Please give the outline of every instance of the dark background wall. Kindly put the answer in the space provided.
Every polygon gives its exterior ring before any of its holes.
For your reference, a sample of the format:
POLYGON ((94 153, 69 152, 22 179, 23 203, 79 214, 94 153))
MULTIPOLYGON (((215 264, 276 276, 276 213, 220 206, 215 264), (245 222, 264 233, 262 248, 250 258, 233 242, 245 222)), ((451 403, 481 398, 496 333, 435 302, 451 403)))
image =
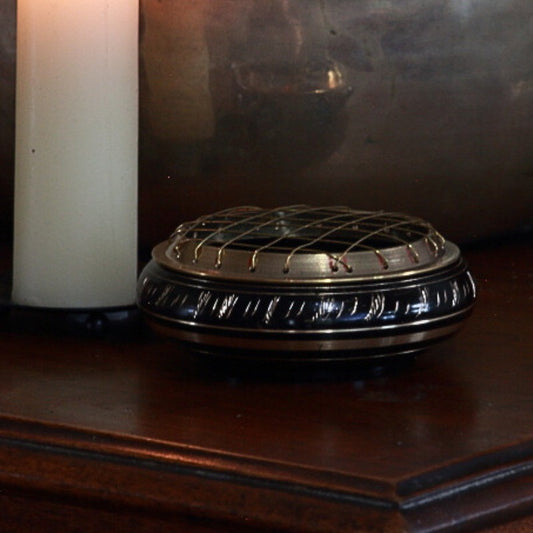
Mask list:
MULTIPOLYGON (((363 209, 389 209, 417 214, 433 222, 447 237, 463 242, 531 232, 533 215, 533 3, 529 0, 397 0, 393 1, 231 0, 142 0, 140 172, 140 243, 146 249, 166 237, 178 222, 236 204, 274 205, 291 203, 344 204, 363 209), (340 70, 341 91, 327 91, 319 97, 308 88, 317 82, 312 71, 303 83, 298 77, 312 61, 328 61, 340 70), (279 78, 241 78, 246 68, 265 64, 279 78), (279 64, 293 73, 280 95, 279 64)), ((0 219, 2 238, 9 239, 12 216, 15 58, 15 0, 0 0, 0 219)))
POLYGON ((15 78, 15 0, 0 0, 0 238, 7 239, 11 227, 13 183, 14 120, 15 78))

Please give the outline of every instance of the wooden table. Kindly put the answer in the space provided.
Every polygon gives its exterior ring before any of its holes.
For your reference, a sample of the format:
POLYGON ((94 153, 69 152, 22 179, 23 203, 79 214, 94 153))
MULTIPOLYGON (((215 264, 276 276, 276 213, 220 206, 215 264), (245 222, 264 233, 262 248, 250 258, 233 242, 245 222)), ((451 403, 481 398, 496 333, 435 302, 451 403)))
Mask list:
POLYGON ((118 341, 18 334, 5 328, 0 333, 0 531, 309 531, 441 531, 491 528, 495 531, 533 531, 533 393, 532 290, 533 253, 529 242, 468 250, 466 254, 479 283, 479 298, 474 314, 457 336, 419 356, 411 365, 364 378, 353 372, 281 376, 223 373, 198 363, 174 343, 148 337, 118 341))

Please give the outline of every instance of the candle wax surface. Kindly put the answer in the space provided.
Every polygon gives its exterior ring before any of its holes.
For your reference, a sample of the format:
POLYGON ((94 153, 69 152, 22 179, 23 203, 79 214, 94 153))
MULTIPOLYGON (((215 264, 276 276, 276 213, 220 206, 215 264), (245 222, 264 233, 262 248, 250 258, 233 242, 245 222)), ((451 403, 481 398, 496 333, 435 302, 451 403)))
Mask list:
POLYGON ((12 299, 15 304, 45 307, 72 308, 110 307, 134 304, 137 269, 137 161, 138 113, 138 4, 129 0, 18 0, 15 189, 15 231, 12 299))

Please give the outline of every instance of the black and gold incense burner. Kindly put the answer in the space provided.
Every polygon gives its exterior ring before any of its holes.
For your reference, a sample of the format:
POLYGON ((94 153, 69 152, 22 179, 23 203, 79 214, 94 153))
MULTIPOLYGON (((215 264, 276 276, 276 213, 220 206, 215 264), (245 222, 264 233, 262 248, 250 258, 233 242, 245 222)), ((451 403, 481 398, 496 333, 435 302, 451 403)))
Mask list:
POLYGON ((181 224, 167 241, 154 247, 153 258, 139 277, 138 303, 150 325, 157 331, 188 343, 195 351, 257 360, 310 361, 366 360, 414 353, 456 332, 471 310, 475 299, 475 283, 456 245, 446 240, 426 221, 399 213, 358 211, 345 207, 314 207, 295 205, 271 209, 245 206, 225 210, 181 224))

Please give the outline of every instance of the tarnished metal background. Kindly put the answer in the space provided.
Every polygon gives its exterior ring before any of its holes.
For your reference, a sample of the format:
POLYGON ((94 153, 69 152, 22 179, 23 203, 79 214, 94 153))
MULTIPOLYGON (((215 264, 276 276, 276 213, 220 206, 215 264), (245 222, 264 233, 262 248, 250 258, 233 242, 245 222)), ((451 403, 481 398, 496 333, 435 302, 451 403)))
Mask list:
MULTIPOLYGON (((149 247, 167 235, 178 222, 231 205, 256 204, 265 206, 291 203, 344 204, 360 209, 385 209, 409 212, 429 220, 450 238, 462 242, 530 230, 533 220, 533 5, 530 0, 197 0, 141 0, 141 101, 140 216, 141 245, 149 247), (337 67, 346 93, 341 99, 309 65, 321 63, 337 67), (254 75, 241 81, 242 68, 253 69, 254 75)), ((9 222, 12 169, 14 54, 14 0, 0 0, 0 44, 1 180, 4 221, 9 222)))

